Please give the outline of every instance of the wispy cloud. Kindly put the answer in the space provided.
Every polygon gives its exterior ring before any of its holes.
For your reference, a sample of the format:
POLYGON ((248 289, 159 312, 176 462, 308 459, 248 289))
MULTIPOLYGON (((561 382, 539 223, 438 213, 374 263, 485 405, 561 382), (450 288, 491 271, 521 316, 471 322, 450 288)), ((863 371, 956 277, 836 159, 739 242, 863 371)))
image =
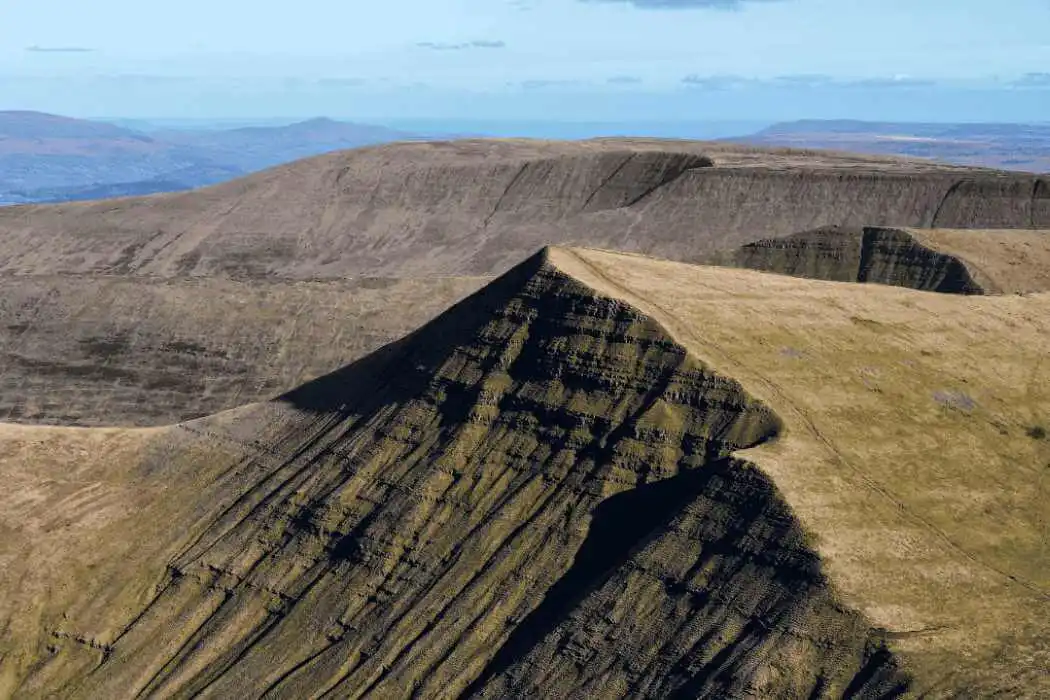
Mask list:
POLYGON ((1028 72, 1010 84, 1017 87, 1050 88, 1050 73, 1044 72, 1028 72))
POLYGON ((363 78, 350 77, 348 78, 322 78, 315 80, 316 84, 322 87, 355 87, 365 85, 368 81, 363 78))
POLYGON ((726 75, 708 75, 690 74, 681 79, 682 83, 690 87, 711 90, 725 90, 740 89, 756 82, 754 79, 746 78, 738 76, 726 75))
POLYGON ((740 10, 749 5, 772 2, 779 2, 784 0, 580 0, 581 2, 600 3, 613 3, 630 4, 640 9, 667 10, 711 9, 716 10, 740 10))
POLYGON ((475 49, 500 49, 506 47, 506 43, 501 40, 476 40, 468 42, 456 43, 432 42, 417 42, 416 47, 433 50, 446 51, 466 50, 475 49))
POLYGON ((730 75, 707 75, 691 74, 682 78, 681 82, 688 87, 715 91, 736 90, 758 88, 772 88, 802 90, 823 88, 838 89, 894 89, 927 88, 939 85, 938 81, 915 78, 903 75, 869 78, 842 78, 820 74, 801 74, 777 76, 769 78, 754 78, 730 75))
POLYGON ((39 53, 89 53, 96 50, 92 48, 72 46, 64 47, 49 47, 34 45, 25 48, 26 52, 39 53))
POLYGON ((621 75, 619 76, 614 76, 610 77, 605 81, 609 84, 618 85, 635 85, 640 84, 644 81, 641 78, 636 76, 621 75))
MULTIPOLYGON (((538 90, 565 87, 577 86, 581 85, 581 81, 575 80, 545 79, 529 79, 515 84, 525 90, 538 90)), ((515 85, 513 82, 511 85, 515 85)))

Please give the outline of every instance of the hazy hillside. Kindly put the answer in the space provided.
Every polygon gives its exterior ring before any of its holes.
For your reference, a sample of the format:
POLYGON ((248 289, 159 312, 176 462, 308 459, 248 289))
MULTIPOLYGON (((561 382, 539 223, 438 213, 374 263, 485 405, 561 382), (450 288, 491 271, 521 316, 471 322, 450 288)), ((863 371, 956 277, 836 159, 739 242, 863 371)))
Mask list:
POLYGON ((951 163, 1036 172, 1050 172, 1050 124, 955 124, 893 123, 834 120, 809 120, 776 124, 751 135, 736 137, 732 141, 751 144, 830 149, 854 152, 929 158, 951 163))
POLYGON ((410 134, 385 128, 319 119, 283 126, 220 130, 141 132, 108 124, 33 112, 0 112, 0 203, 79 200, 184 190, 216 183, 277 164, 324 152, 410 138, 410 134))
POLYGON ((192 170, 212 165, 204 154, 162 142, 140 133, 111 125, 32 112, 0 112, 0 201, 20 201, 36 199, 35 191, 56 188, 96 186, 147 180, 164 173, 188 168, 192 170))
POLYGON ((245 173, 330 151, 354 148, 361 146, 419 138, 410 133, 380 126, 342 122, 324 118, 317 118, 281 127, 245 127, 227 130, 165 131, 154 132, 154 137, 179 145, 192 147, 209 153, 222 163, 239 168, 245 173))

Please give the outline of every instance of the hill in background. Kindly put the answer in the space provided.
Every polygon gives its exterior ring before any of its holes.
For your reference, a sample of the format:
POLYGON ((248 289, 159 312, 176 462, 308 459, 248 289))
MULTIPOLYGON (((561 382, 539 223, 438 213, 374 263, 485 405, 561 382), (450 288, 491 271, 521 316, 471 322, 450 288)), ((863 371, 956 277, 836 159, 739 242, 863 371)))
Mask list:
POLYGON ((395 141, 488 136, 582 139, 622 134, 697 139, 722 138, 743 143, 831 149, 888 155, 922 157, 949 163, 1040 172, 1050 172, 1050 128, 1045 125, 883 123, 848 121, 808 121, 778 124, 748 136, 738 135, 757 127, 749 123, 693 122, 584 123, 415 120, 389 127, 316 118, 289 124, 274 119, 257 126, 219 122, 116 120, 111 123, 74 119, 32 112, 0 112, 0 204, 52 201, 75 201, 179 191, 223 182, 251 172, 325 152, 395 141))
POLYGON ((102 202, 0 209, 0 270, 13 274, 131 274, 160 277, 217 275, 308 279, 361 276, 482 275, 501 272, 546 243, 591 245, 691 261, 708 252, 828 225, 963 228, 1050 228, 1050 181, 1033 175, 881 157, 655 139, 603 139, 573 143, 509 139, 397 143, 334 153, 303 160, 199 191, 102 202))
POLYGON ((299 158, 335 150, 412 138, 408 133, 382 127, 316 119, 290 125, 212 130, 165 130, 146 133, 101 122, 67 118, 40 112, 0 112, 0 204, 42 201, 72 201, 183 190, 213 184, 299 158))
POLYGON ((1045 173, 1050 171, 1050 124, 953 124, 895 123, 842 120, 806 120, 775 124, 756 133, 731 139, 737 142, 759 145, 828 149, 861 153, 922 157, 950 163, 1045 173))

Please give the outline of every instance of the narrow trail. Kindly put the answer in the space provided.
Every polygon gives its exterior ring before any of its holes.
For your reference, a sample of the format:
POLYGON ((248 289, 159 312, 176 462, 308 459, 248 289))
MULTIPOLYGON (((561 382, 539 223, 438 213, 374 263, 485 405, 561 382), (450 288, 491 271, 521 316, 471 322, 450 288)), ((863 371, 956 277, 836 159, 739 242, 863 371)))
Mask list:
POLYGON ((788 422, 802 425, 811 436, 820 443, 835 460, 850 471, 858 481, 894 506, 901 514, 933 535, 948 548, 980 567, 997 575, 1045 600, 1050 600, 1050 593, 1031 581, 1024 579, 983 560, 957 543, 943 530, 919 514, 879 483, 869 477, 858 467, 850 462, 814 422, 805 409, 787 395, 769 378, 754 368, 746 365, 709 339, 701 339, 684 324, 679 323, 671 311, 659 303, 635 290, 624 285, 608 274, 598 264, 584 258, 575 249, 558 249, 616 292, 617 296, 652 314, 674 337, 687 342, 687 348, 703 360, 705 354, 696 350, 714 351, 727 368, 739 367, 760 383, 765 390, 776 399, 778 409, 787 409, 794 420, 788 422))

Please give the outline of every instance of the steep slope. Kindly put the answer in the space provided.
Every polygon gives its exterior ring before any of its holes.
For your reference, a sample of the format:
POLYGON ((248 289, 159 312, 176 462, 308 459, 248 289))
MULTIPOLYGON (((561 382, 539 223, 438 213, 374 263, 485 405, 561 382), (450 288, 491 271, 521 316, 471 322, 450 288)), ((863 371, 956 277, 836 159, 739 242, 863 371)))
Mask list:
POLYGON ((956 257, 964 264, 973 280, 988 293, 1028 293, 1038 291, 1050 291, 1050 230, 1008 230, 968 231, 953 229, 908 229, 909 233, 919 242, 944 254, 956 257))
POLYGON ((847 282, 871 282, 946 293, 967 294, 1025 293, 1050 290, 1050 231, 998 230, 900 229, 872 227, 855 228, 827 227, 776 239, 767 239, 745 245, 733 252, 712 255, 709 259, 717 263, 796 276, 847 282))
POLYGON ((293 282, 277 280, 172 279, 102 276, 0 276, 0 421, 36 424, 135 426, 164 425, 271 398, 348 363, 409 332, 485 284, 490 278, 361 279, 293 282))
POLYGON ((688 266, 592 251, 553 250, 532 258, 403 340, 274 401, 162 430, 114 431, 11 428, 0 439, 0 473, 21 485, 0 495, 5 567, 0 570, 0 679, 19 696, 426 697, 547 695, 873 697, 967 689, 1039 697, 1047 658, 1046 499, 1039 492, 1050 447, 1031 427, 1050 413, 1050 388, 1035 379, 1050 318, 1048 296, 968 298, 688 266), (100 441, 73 472, 64 464, 89 440, 100 441), (33 451, 54 456, 27 469, 33 451))
POLYGON ((886 633, 914 675, 911 690, 916 695, 1041 697, 1050 692, 1045 670, 1050 664, 1050 500, 1050 443, 1045 438, 1050 406, 1050 384, 1042 380, 1048 356, 1045 339, 1050 331, 1050 295, 964 297, 889 287, 804 280, 744 270, 719 270, 594 251, 555 255, 556 265, 603 293, 615 294, 662 323, 692 354, 733 379, 783 418, 782 438, 737 454, 771 477, 810 534, 827 573, 846 600, 886 633))
POLYGON ((799 151, 750 149, 709 143, 626 139, 604 139, 577 143, 508 140, 402 143, 333 154, 295 163, 201 191, 117 201, 0 209, 0 271, 11 273, 94 272, 169 276, 224 274, 305 278, 366 275, 487 274, 503 271, 535 249, 549 243, 575 243, 645 252, 687 262, 712 249, 730 248, 764 236, 779 236, 825 225, 975 227, 1050 227, 1050 185, 1034 176, 871 157, 799 151))

